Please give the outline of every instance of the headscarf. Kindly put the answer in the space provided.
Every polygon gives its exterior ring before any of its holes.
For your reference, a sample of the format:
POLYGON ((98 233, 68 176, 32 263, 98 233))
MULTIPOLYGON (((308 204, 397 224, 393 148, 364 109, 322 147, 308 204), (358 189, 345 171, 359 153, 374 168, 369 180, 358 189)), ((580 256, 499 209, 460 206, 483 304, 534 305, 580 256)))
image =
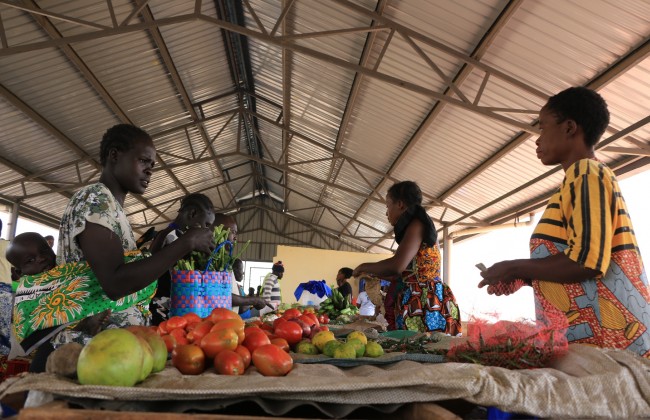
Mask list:
POLYGON ((272 269, 272 271, 282 273, 284 272, 284 267, 282 261, 278 261, 277 263, 273 264, 272 269))
POLYGON ((437 240, 437 232, 432 220, 421 205, 416 205, 408 208, 400 217, 395 225, 394 230, 396 241, 399 245, 404 236, 407 228, 413 219, 418 219, 423 223, 425 228, 423 240, 421 240, 430 247, 434 246, 437 240))

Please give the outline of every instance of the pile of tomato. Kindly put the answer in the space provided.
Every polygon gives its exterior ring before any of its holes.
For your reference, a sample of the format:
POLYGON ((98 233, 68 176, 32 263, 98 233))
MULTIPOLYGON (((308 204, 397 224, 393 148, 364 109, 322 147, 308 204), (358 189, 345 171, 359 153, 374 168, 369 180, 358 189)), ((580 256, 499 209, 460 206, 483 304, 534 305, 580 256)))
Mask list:
POLYGON ((193 313, 171 317, 158 326, 157 331, 164 341, 171 356, 172 365, 182 373, 188 375, 198 375, 213 366, 219 374, 232 375, 242 375, 251 364, 264 376, 284 376, 293 368, 293 360, 289 353, 301 340, 307 340, 319 331, 329 329, 320 323, 329 321, 309 311, 303 312, 294 308, 288 310, 271 325, 260 321, 245 324, 239 315, 232 311, 224 308, 215 308, 208 317, 202 318, 193 313))

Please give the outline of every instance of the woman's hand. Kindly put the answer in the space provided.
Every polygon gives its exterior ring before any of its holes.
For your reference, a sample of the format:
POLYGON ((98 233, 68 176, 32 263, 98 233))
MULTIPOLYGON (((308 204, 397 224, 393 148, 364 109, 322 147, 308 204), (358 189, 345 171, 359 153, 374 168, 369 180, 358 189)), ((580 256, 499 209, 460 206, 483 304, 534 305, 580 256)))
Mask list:
POLYGON ((521 278, 518 261, 504 261, 496 264, 486 270, 480 271, 483 279, 478 286, 480 288, 487 285, 487 293, 491 295, 501 296, 502 295, 509 295, 516 292, 525 285, 531 285, 530 280, 525 280, 521 278))
POLYGON ((363 275, 364 271, 363 267, 365 264, 365 263, 356 267, 353 271, 352 277, 359 277, 362 273, 363 275))
POLYGON ((188 244, 192 251, 198 251, 209 254, 215 249, 215 245, 212 230, 205 228, 191 228, 178 239, 188 244))
POLYGON ((517 277, 515 272, 516 270, 516 261, 503 261, 493 265, 480 273, 483 279, 478 285, 479 288, 494 285, 500 283, 508 283, 514 281, 517 277))

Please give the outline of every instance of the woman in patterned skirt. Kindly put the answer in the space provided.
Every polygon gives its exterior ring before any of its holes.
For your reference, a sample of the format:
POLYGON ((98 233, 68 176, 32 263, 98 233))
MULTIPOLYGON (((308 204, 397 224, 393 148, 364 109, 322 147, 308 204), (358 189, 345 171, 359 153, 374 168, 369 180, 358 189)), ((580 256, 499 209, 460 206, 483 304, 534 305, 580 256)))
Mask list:
POLYGON ((365 273, 384 278, 397 278, 397 296, 395 300, 395 325, 397 329, 405 329, 419 331, 441 331, 452 336, 461 335, 460 313, 451 289, 440 278, 440 253, 437 241, 437 234, 434 224, 422 206, 422 194, 418 185, 411 181, 404 181, 395 184, 389 189, 386 197, 387 217, 394 229, 396 241, 399 245, 393 257, 374 263, 363 263, 354 270, 355 277, 365 273))

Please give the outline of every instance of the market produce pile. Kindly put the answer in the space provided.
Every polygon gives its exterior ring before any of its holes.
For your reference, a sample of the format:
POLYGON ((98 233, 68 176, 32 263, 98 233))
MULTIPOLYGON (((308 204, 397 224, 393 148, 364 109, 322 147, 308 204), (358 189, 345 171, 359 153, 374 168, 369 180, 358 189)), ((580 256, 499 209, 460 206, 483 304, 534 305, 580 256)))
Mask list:
POLYGON ((215 308, 208 317, 202 318, 192 312, 181 316, 173 316, 156 327, 132 326, 121 329, 111 329, 100 332, 85 346, 73 343, 62 346, 49 356, 47 371, 72 378, 77 377, 81 385, 133 386, 166 367, 169 354, 171 357, 171 365, 184 375, 198 375, 213 368, 216 373, 226 375, 242 375, 252 366, 264 376, 285 376, 293 367, 293 360, 290 353, 317 354, 324 352, 334 358, 376 357, 384 354, 380 345, 368 340, 362 332, 351 332, 345 340, 337 340, 327 326, 320 323, 328 318, 324 315, 317 315, 312 308, 292 308, 285 311, 272 322, 264 322, 257 320, 247 324, 233 311, 223 308, 215 308))
POLYGON ((335 288, 332 288, 332 297, 329 297, 320 303, 319 308, 319 313, 327 314, 332 321, 336 320, 337 322, 344 323, 348 323, 352 321, 355 315, 359 314, 359 309, 354 305, 335 288))
POLYGON ((252 366, 263 376, 284 376, 292 370, 294 363, 292 354, 339 359, 355 359, 363 357, 381 357, 385 353, 438 354, 450 361, 477 363, 514 369, 543 367, 554 357, 566 350, 566 340, 561 332, 525 324, 501 321, 495 324, 472 322, 469 329, 470 339, 445 338, 459 341, 447 347, 432 347, 444 333, 405 333, 401 339, 391 339, 380 335, 377 341, 370 340, 362 331, 341 328, 338 339, 326 324, 329 320, 325 313, 317 314, 315 308, 297 306, 266 315, 263 320, 256 319, 246 324, 237 313, 224 308, 214 308, 208 317, 202 318, 193 313, 171 317, 156 327, 132 326, 126 328, 105 330, 96 335, 85 347, 72 343, 59 348, 48 358, 47 371, 72 378, 77 377, 81 385, 132 386, 144 380, 151 374, 164 370, 170 357, 172 367, 185 375, 198 375, 208 371, 224 375, 244 375, 252 366))

